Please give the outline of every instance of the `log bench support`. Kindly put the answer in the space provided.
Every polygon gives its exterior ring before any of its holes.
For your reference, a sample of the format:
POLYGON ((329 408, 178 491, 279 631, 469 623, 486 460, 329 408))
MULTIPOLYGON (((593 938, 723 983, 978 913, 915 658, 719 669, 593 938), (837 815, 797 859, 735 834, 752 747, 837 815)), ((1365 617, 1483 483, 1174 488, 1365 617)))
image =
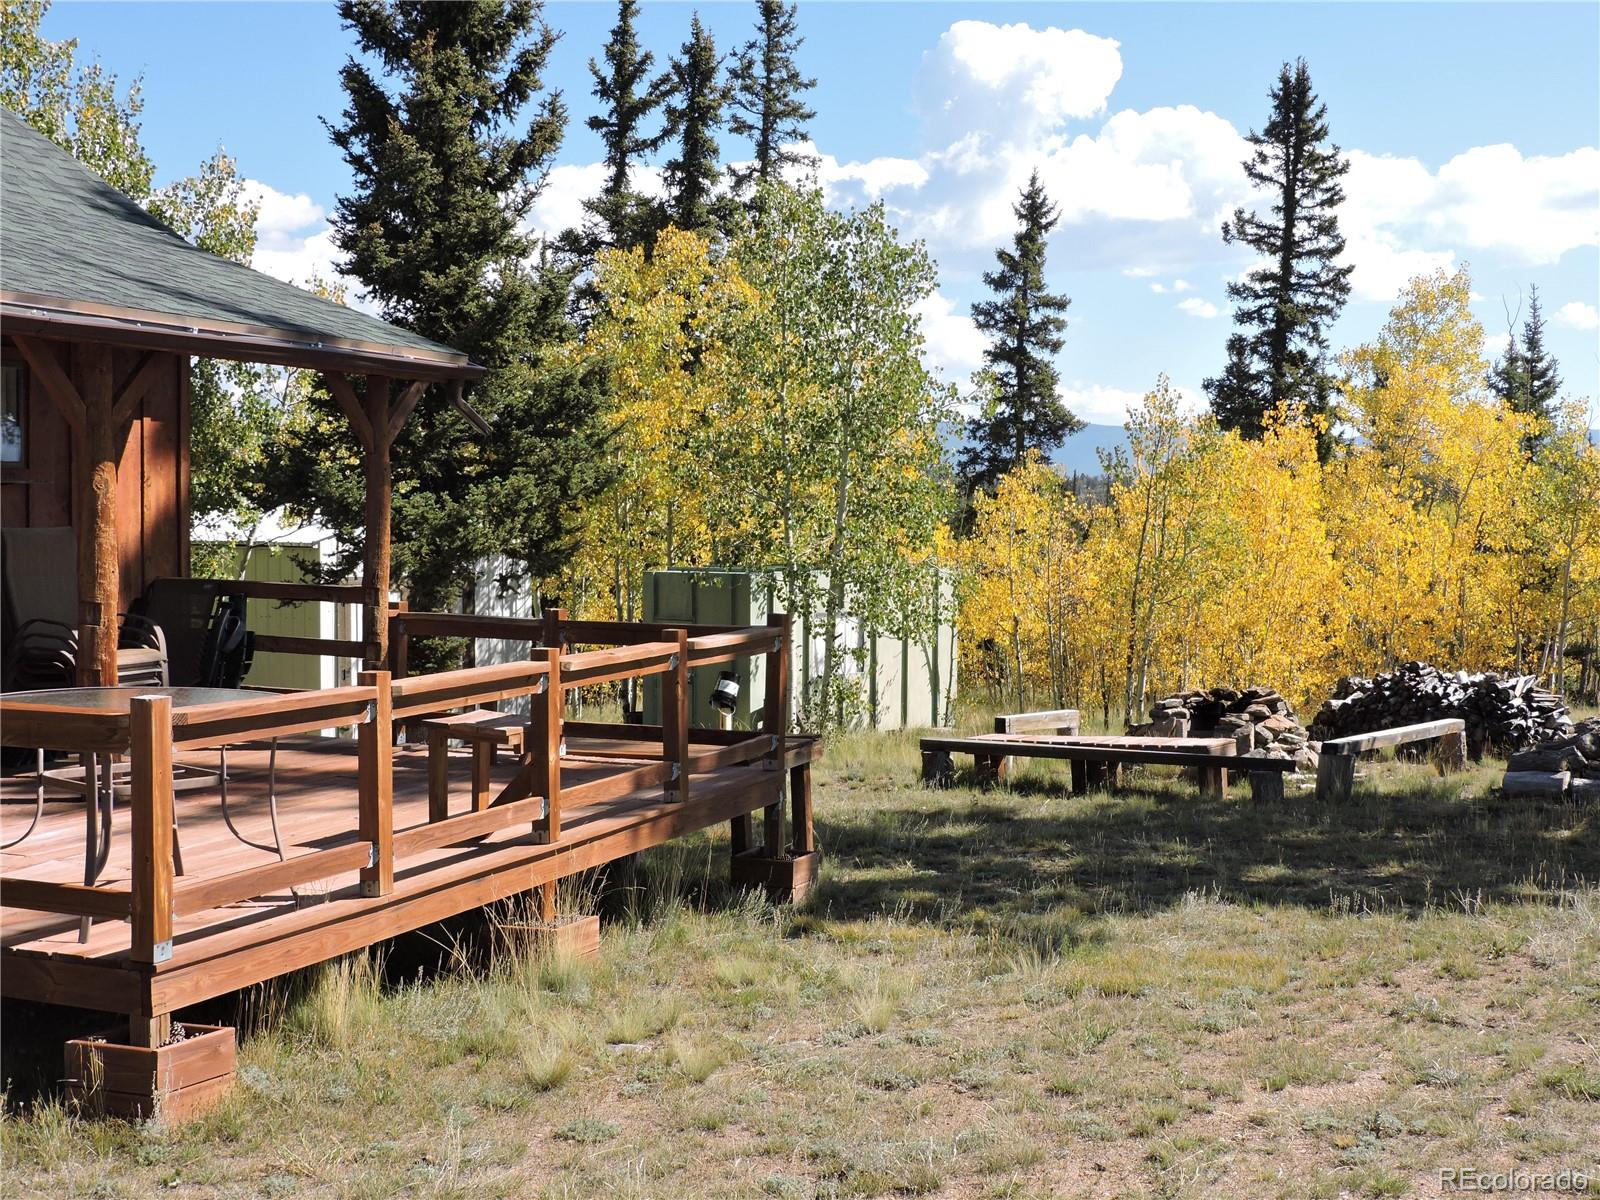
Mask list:
POLYGON ((1353 792, 1356 762, 1359 755, 1384 748, 1435 740, 1434 762, 1441 775, 1465 769, 1467 762, 1466 724, 1462 719, 1450 718, 1323 741, 1319 752, 1316 797, 1322 803, 1344 803, 1349 801, 1353 792))

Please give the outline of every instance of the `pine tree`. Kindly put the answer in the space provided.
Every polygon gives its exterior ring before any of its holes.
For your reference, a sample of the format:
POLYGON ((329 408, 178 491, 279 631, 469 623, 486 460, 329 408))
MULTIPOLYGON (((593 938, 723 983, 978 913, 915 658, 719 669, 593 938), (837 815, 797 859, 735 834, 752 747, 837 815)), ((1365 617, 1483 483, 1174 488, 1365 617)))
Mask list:
POLYGON ((778 180, 785 166, 807 164, 814 160, 793 148, 793 143, 806 140, 805 124, 814 118, 816 113, 801 100, 801 93, 814 87, 817 80, 801 75, 794 58, 803 41, 797 34, 795 4, 776 0, 759 0, 758 36, 748 42, 738 53, 730 74, 733 113, 729 122, 731 133, 752 140, 755 159, 748 165, 733 169, 734 185, 741 191, 778 180))
POLYGON ((984 356, 991 393, 984 413, 971 422, 960 468, 970 493, 993 490, 1002 475, 1022 463, 1031 450, 1047 456, 1084 424, 1065 407, 1058 394, 1058 376, 1051 357, 1062 348, 1069 298, 1048 292, 1044 276, 1047 237, 1059 220, 1059 211, 1051 204, 1035 170, 1013 210, 1019 223, 1011 249, 997 249, 998 268, 983 275, 995 298, 972 305, 974 325, 991 339, 984 356))
MULTIPOLYGON (((1544 426, 1549 426, 1556 417, 1555 405, 1562 384, 1558 364, 1546 346, 1544 321, 1536 285, 1530 287, 1529 312, 1522 328, 1520 342, 1516 330, 1512 330, 1505 353, 1493 366, 1488 377, 1489 387, 1499 399, 1514 411, 1536 418, 1544 426)), ((1544 437, 1536 432, 1525 438, 1525 448, 1531 457, 1536 454, 1544 437)))
MULTIPOLYGON (((327 127, 353 173, 353 190, 338 201, 333 234, 349 268, 389 320, 464 351, 490 373, 472 386, 468 397, 494 428, 489 438, 473 433, 438 386, 428 390, 393 447, 394 576, 417 608, 443 607, 469 587, 481 556, 498 551, 539 576, 560 565, 571 511, 594 487, 596 386, 556 363, 552 349, 569 334, 563 324, 569 278, 544 269, 523 226, 562 138, 566 112, 554 94, 523 111, 538 93, 555 34, 543 25, 534 0, 387 4, 372 0, 342 0, 340 14, 359 46, 340 73, 348 104, 340 121, 327 127)), ((270 484, 280 501, 335 528, 355 559, 363 539, 363 485, 346 423, 336 418, 307 424, 273 457, 270 484)))
POLYGON ((1555 417, 1554 404, 1558 397, 1562 382, 1559 372, 1559 365, 1546 346, 1544 320, 1536 286, 1530 285, 1529 315, 1523 327, 1522 354, 1527 390, 1525 407, 1520 410, 1548 422, 1555 417))
MULTIPOLYGON (((1265 216, 1239 208, 1223 227, 1224 241, 1243 243, 1270 262, 1227 288, 1236 305, 1227 372, 1204 383, 1221 425, 1258 438, 1268 413, 1282 402, 1297 406, 1310 417, 1327 415, 1332 387, 1324 363, 1327 347, 1326 331, 1348 299, 1350 267, 1335 264, 1346 244, 1338 226, 1337 209, 1345 197, 1340 180, 1349 166, 1330 142, 1325 107, 1314 94, 1305 60, 1284 65, 1271 95, 1272 115, 1263 130, 1248 135, 1254 152, 1243 165, 1249 182, 1272 193, 1265 216)), ((1325 457, 1330 444, 1326 431, 1319 447, 1325 457)))
POLYGON ((594 81, 593 92, 604 110, 588 118, 587 127, 600 134, 605 150, 606 182, 599 196, 585 202, 585 208, 597 219, 600 229, 590 231, 585 248, 590 252, 605 246, 628 247, 647 241, 659 223, 656 207, 632 187, 632 171, 636 161, 658 149, 668 136, 668 129, 646 132, 646 122, 671 94, 673 80, 669 71, 650 78, 654 55, 640 46, 634 26, 639 9, 638 0, 619 0, 617 22, 604 49, 605 68, 592 58, 588 66, 594 81))
POLYGON ((722 112, 728 98, 728 86, 719 79, 720 65, 713 38, 694 14, 689 38, 671 67, 676 101, 666 105, 667 132, 678 141, 678 155, 667 163, 664 171, 670 217, 680 229, 705 232, 719 225, 714 193, 721 173, 716 132, 722 124, 722 112))

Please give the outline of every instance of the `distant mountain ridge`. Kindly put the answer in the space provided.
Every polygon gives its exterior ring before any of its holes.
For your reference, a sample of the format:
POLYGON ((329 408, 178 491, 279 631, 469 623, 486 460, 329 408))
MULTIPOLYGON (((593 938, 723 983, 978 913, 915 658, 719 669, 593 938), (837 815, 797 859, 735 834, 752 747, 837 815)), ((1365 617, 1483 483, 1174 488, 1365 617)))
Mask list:
POLYGON ((1126 430, 1120 425, 1089 423, 1076 433, 1068 437, 1052 457, 1053 465, 1068 475, 1075 473, 1093 476, 1102 473, 1097 451, 1127 446, 1126 430))

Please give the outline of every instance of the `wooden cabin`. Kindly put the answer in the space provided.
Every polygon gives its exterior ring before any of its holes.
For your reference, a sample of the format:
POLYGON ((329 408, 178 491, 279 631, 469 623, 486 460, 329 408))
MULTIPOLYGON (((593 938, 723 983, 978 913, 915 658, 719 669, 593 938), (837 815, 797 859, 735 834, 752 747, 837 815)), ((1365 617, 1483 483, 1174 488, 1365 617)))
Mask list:
POLYGON ((115 682, 116 617, 155 577, 188 575, 190 368, 192 356, 258 362, 317 371, 347 416, 366 463, 370 529, 362 584, 368 591, 368 662, 381 663, 387 647, 385 622, 376 618, 389 592, 389 447, 427 387, 439 387, 453 404, 463 405, 461 387, 484 371, 449 347, 200 250, 9 112, 0 111, 0 149, 5 163, 0 231, 0 359, 4 370, 3 460, 0 464, 0 514, 6 527, 70 526, 77 532, 81 683, 115 682))
POLYGON ((575 621, 556 609, 531 619, 409 612, 389 604, 390 444, 424 394, 464 408, 461 387, 483 371, 454 350, 194 248, 10 113, 0 112, 0 356, 5 372, 3 512, 5 529, 76 530, 78 684, 87 689, 118 683, 118 615, 151 580, 188 574, 190 360, 196 356, 253 361, 317 371, 346 416, 366 467, 368 536, 360 585, 254 584, 259 599, 359 601, 365 612, 360 641, 279 638, 268 650, 363 657, 368 667, 353 687, 193 698, 138 688, 36 699, 0 695, 0 744, 78 755, 77 779, 44 770, 0 782, 0 994, 127 1015, 128 1036, 68 1044, 69 1090, 97 1112, 182 1117, 212 1101, 232 1078, 232 1031, 177 1040, 170 1028, 186 1007, 506 898, 529 895, 550 935, 591 950, 599 943, 594 917, 556 913, 559 880, 697 830, 727 824, 734 879, 793 897, 816 875, 809 771, 819 743, 789 730, 789 620, 746 628, 575 621), (753 729, 693 729, 689 671, 763 655, 765 699, 753 729), (439 674, 408 676, 406 647, 412 636, 515 639, 529 646, 525 660, 439 674), (651 726, 582 722, 568 716, 570 695, 645 677, 661 679, 661 723, 651 726), (493 710, 506 701, 528 706, 528 718, 493 710))

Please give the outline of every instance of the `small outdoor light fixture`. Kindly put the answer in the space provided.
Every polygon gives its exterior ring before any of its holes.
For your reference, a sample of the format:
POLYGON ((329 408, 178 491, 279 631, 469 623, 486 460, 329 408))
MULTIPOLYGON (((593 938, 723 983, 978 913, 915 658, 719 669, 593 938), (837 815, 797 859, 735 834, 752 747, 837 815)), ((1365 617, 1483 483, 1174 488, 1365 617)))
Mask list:
POLYGON ((718 711, 726 716, 731 716, 736 709, 740 688, 735 674, 730 671, 722 671, 710 697, 710 703, 718 711))

